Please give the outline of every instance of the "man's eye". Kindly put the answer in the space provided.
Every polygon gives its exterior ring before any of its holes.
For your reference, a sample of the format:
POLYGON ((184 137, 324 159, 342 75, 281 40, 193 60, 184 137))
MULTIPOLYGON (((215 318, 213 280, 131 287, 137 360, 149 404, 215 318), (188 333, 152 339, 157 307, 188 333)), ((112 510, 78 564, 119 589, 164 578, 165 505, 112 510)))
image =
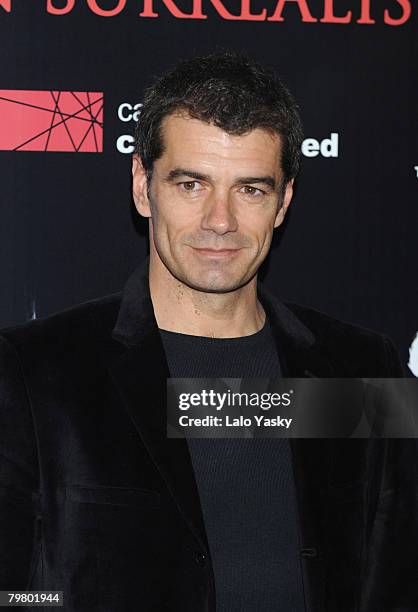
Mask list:
POLYGON ((179 184, 184 191, 194 192, 199 191, 198 186, 199 188, 199 183, 196 181, 186 181, 188 182, 183 182, 179 183, 179 184))
POLYGON ((247 185, 246 185, 241 189, 243 189, 245 194, 247 194, 251 196, 260 196, 265 194, 266 193, 262 190, 253 186, 247 185))

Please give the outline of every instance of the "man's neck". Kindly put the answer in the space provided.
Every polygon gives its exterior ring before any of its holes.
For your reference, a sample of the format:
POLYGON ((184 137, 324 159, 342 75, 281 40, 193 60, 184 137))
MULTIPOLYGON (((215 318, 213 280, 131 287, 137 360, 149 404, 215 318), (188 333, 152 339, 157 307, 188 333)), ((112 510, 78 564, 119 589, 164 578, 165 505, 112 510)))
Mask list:
POLYGON ((253 277, 247 284, 234 291, 226 293, 208 293, 191 288, 175 278, 167 270, 167 274, 160 274, 150 260, 149 279, 150 292, 156 320, 159 328, 165 330, 192 335, 219 338, 226 338, 246 336, 256 333, 263 327, 265 320, 265 312, 257 297, 257 276, 253 277))

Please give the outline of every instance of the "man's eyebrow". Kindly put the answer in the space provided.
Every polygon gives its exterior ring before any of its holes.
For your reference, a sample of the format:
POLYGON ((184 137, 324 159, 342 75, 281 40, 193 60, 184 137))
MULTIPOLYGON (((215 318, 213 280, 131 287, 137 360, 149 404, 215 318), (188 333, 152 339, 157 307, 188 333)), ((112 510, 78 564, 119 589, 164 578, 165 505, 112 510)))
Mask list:
POLYGON ((170 182, 182 176, 186 176, 198 180, 209 181, 212 179, 209 175, 198 172, 192 170, 179 167, 176 167, 170 171, 164 180, 170 182))
POLYGON ((258 177, 241 177, 237 179, 236 184, 264 184, 268 186, 274 190, 276 186, 276 182, 273 176, 262 176, 258 177))

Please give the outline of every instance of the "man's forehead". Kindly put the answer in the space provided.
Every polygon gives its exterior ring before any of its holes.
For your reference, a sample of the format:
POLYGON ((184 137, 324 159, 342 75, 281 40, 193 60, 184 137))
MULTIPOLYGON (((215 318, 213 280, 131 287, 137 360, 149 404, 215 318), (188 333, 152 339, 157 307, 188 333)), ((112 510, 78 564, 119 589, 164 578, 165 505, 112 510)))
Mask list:
POLYGON ((161 129, 161 133, 165 145, 170 145, 174 144, 181 145, 185 138, 189 140, 209 138, 221 145, 239 148, 252 145, 258 145, 267 144, 275 148, 280 147, 281 143, 281 138, 278 133, 262 128, 254 128, 240 135, 232 134, 215 125, 215 124, 191 117, 184 111, 177 111, 163 118, 161 129), (182 138, 180 141, 176 138, 181 134, 182 138))
POLYGON ((281 157, 281 139, 279 134, 260 128, 256 128, 241 135, 232 135, 212 123, 208 123, 191 117, 184 113, 174 113, 164 118, 161 133, 166 157, 181 157, 191 155, 195 159, 218 159, 248 161, 252 164, 256 162, 260 165, 277 166, 277 162, 281 157))

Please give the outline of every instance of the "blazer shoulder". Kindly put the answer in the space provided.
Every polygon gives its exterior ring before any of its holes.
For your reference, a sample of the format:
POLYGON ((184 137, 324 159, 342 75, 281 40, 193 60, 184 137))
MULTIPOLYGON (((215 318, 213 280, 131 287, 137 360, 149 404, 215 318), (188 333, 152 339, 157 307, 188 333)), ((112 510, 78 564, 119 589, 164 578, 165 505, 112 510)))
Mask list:
POLYGON ((338 336, 342 341, 345 337, 348 340, 352 340, 357 343, 363 341, 380 341, 385 335, 375 330, 336 318, 328 314, 311 307, 290 302, 283 302, 286 306, 304 325, 310 329, 318 340, 325 341, 332 336, 338 336))
POLYGON ((6 339, 17 349, 21 347, 29 347, 39 345, 45 347, 50 344, 56 347, 65 345, 86 344, 102 336, 109 336, 115 324, 121 301, 122 292, 118 292, 83 302, 61 310, 44 317, 0 329, 0 336, 6 339))
POLYGON ((356 324, 333 317, 314 308, 290 302, 284 302, 287 308, 313 333, 316 339, 316 344, 334 360, 342 363, 347 371, 365 368, 367 370, 371 369, 375 372, 372 376, 397 377, 405 377, 405 371, 400 361, 398 353, 392 340, 384 333, 356 324))

